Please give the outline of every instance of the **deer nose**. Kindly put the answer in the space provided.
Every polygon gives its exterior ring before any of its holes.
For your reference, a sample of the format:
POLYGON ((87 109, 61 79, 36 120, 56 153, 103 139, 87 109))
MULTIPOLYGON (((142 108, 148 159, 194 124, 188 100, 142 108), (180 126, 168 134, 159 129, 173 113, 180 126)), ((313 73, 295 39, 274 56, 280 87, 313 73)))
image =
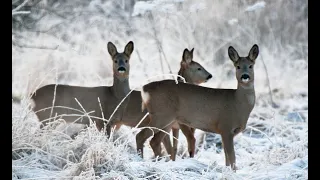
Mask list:
POLYGON ((119 67, 118 70, 119 73, 123 73, 126 72, 126 69, 123 67, 119 67))
POLYGON ((250 76, 247 74, 243 74, 241 77, 241 79, 250 79, 250 76))
POLYGON ((211 73, 207 78, 207 80, 211 79, 212 77, 211 73))

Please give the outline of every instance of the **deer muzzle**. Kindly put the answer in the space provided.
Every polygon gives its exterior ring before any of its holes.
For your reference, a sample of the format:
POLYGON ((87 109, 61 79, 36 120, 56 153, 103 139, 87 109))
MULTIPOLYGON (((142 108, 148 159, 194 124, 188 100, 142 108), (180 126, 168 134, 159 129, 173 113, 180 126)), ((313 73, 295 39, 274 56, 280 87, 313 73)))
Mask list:
POLYGON ((244 83, 248 83, 250 80, 250 76, 247 74, 243 74, 241 77, 241 81, 244 83))
POLYGON ((117 69, 120 74, 124 74, 126 72, 126 68, 122 67, 120 67, 117 69))

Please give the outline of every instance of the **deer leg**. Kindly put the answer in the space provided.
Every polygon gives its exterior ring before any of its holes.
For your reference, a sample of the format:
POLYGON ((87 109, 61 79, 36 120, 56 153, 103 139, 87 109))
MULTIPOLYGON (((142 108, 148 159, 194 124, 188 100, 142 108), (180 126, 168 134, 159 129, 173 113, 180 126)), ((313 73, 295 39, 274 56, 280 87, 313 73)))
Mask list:
MULTIPOLYGON (((142 129, 138 134, 137 132, 136 139, 136 146, 138 154, 140 154, 141 158, 143 158, 143 149, 144 143, 146 140, 147 139, 153 134, 153 131, 149 129, 142 129)), ((148 126, 150 124, 151 120, 150 116, 148 115, 141 123, 138 127, 139 128, 148 126)))
POLYGON ((107 137, 111 138, 110 137, 111 131, 111 127, 112 129, 115 125, 120 124, 121 124, 121 119, 119 118, 113 117, 108 121, 110 122, 106 123, 105 122, 101 120, 97 120, 102 123, 99 123, 99 129, 98 127, 98 123, 96 124, 99 131, 104 127, 105 124, 106 126, 106 131, 107 137))
POLYGON ((142 159, 143 157, 143 146, 145 141, 151 136, 152 136, 153 133, 152 130, 148 129, 142 129, 136 136, 136 143, 138 155, 139 153, 142 159))
MULTIPOLYGON (((143 129, 138 133, 136 137, 137 149, 142 155, 141 155, 143 158, 143 145, 146 140, 151 136, 153 135, 153 132, 155 132, 155 135, 159 132, 157 136, 159 136, 159 138, 154 139, 156 140, 160 139, 159 144, 160 145, 162 144, 160 144, 165 134, 166 133, 160 132, 156 129, 149 130, 151 129, 143 129)), ((152 128, 152 127, 156 127, 160 129, 164 129, 168 127, 172 127, 170 125, 173 121, 174 118, 170 118, 167 114, 149 114, 149 121, 150 119, 148 126, 152 128)), ((157 155, 161 154, 161 147, 153 147, 157 152, 156 156, 157 155), (160 148, 160 153, 158 153, 159 151, 160 148)), ((172 152, 171 148, 168 152, 172 152)), ((166 131, 169 132, 170 128, 166 131)), ((157 140, 156 143, 158 143, 157 140)), ((158 144, 153 144, 156 145, 158 144)))
POLYGON ((190 129, 193 135, 194 135, 195 131, 195 128, 190 127, 190 129))
MULTIPOLYGON (((163 139, 167 134, 165 132, 169 133, 171 129, 171 126, 168 126, 162 130, 166 131, 164 132, 160 131, 155 134, 153 138, 152 138, 150 142, 150 146, 151 146, 156 157, 159 156, 160 158, 161 154, 161 142, 163 139)), ((171 149, 167 152, 172 152, 172 148, 171 147, 167 147, 171 149)))
POLYGON ((236 171, 236 167, 235 165, 236 161, 235 157, 234 144, 233 137, 235 137, 231 134, 222 134, 222 138, 224 149, 226 160, 226 166, 232 165, 231 166, 232 170, 236 171))
MULTIPOLYGON (((227 166, 231 165, 230 164, 229 158, 228 157, 226 148, 224 148, 225 160, 226 167, 227 166)), ((224 146, 224 145, 223 144, 223 146, 224 146)))
POLYGON ((190 157, 194 157, 195 151, 195 140, 196 142, 194 135, 194 128, 190 128, 190 127, 183 124, 179 124, 181 130, 185 136, 187 140, 188 144, 188 150, 190 157))
POLYGON ((177 147, 179 135, 179 129, 172 128, 173 138, 173 147, 171 155, 173 161, 175 161, 177 152, 177 147))
MULTIPOLYGON (((172 147, 169 135, 165 135, 162 141, 168 154, 171 154, 170 149, 172 149, 172 147)), ((172 160, 172 155, 170 157, 172 160)), ((159 147, 161 147, 160 145, 159 147)), ((160 150, 161 152, 161 149, 160 150)))
POLYGON ((101 120, 95 120, 96 126, 98 131, 100 132, 101 130, 104 126, 104 122, 101 120))

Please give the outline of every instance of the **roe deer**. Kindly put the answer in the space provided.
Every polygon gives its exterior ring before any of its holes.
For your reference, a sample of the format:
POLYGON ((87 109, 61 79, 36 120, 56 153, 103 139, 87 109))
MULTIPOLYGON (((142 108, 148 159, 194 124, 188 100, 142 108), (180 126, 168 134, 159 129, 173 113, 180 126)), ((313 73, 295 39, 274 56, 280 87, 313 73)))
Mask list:
MULTIPOLYGON (((199 84, 207 81, 212 78, 212 75, 203 67, 197 62, 193 61, 193 54, 194 48, 190 52, 187 48, 183 52, 182 59, 180 63, 180 69, 178 75, 182 76, 188 83, 199 84)), ((147 112, 146 110, 141 111, 141 105, 142 101, 141 96, 141 92, 139 91, 133 90, 130 95, 130 100, 124 113, 121 121, 116 122, 116 128, 118 129, 122 124, 133 127, 137 125, 142 118, 144 117, 147 112)), ((189 152, 194 152, 195 144, 195 139, 193 134, 194 130, 191 129, 187 126, 183 124, 180 124, 181 129, 184 134, 187 138, 188 142, 189 152)), ((163 140, 164 145, 168 153, 171 154, 171 142, 169 136, 165 136, 163 140)), ((138 127, 143 127, 150 123, 150 119, 148 115, 142 122, 138 127)), ((173 136, 178 139, 179 128, 179 124, 175 124, 177 125, 173 129, 173 136)), ((177 141, 178 140, 174 139, 174 150, 177 146, 177 141)), ((143 147, 137 150, 140 151, 142 158, 143 156, 143 147)), ((178 81, 183 81, 180 77, 178 81)), ((137 139, 135 140, 139 142, 141 140, 137 139)), ((175 156, 171 155, 171 159, 175 156)))
MULTIPOLYGON (((245 129, 250 114, 255 105, 254 74, 254 64, 259 52, 258 46, 255 43, 246 57, 240 57, 235 49, 231 45, 228 49, 228 53, 229 57, 233 62, 236 69, 237 89, 223 89, 203 87, 185 83, 177 83, 172 80, 165 80, 153 82, 144 85, 141 92, 142 100, 142 109, 147 108, 151 119, 149 126, 162 129, 168 132, 175 121, 184 124, 188 126, 206 131, 213 132, 221 135, 225 154, 225 160, 226 166, 230 166, 235 172, 236 168, 235 164, 236 162, 233 138, 245 129)), ((151 146, 154 151, 158 150, 159 143, 166 134, 160 131, 150 141, 151 146)), ((141 143, 152 135, 149 129, 144 129, 137 134, 137 138, 141 139, 141 143)), ((156 156, 161 152, 155 152, 156 156)))
MULTIPOLYGON (((52 84, 41 87, 35 91, 31 98, 34 102, 33 110, 36 114, 41 123, 42 121, 41 128, 47 124, 48 118, 52 118, 56 115, 60 117, 69 123, 73 122, 81 124, 90 124, 89 118, 86 116, 79 118, 79 110, 83 111, 81 107, 82 106, 86 112, 93 111, 91 119, 95 121, 97 129, 100 131, 104 125, 103 117, 107 119, 109 118, 121 100, 130 92, 129 81, 129 77, 130 65, 129 60, 134 48, 133 42, 129 41, 125 47, 123 53, 118 53, 116 46, 112 42, 108 42, 107 47, 113 63, 113 86, 86 87, 57 84, 52 84), (81 105, 80 106, 75 99, 77 99, 81 105)), ((126 98, 115 113, 111 119, 115 118, 120 119, 122 118, 122 114, 130 98, 126 98)), ((110 131, 110 126, 107 125, 107 132, 110 131)))

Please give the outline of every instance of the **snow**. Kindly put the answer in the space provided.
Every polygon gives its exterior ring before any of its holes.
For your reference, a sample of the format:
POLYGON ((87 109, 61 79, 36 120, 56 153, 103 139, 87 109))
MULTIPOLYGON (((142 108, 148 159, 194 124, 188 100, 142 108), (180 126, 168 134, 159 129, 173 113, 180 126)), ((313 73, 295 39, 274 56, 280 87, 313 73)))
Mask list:
POLYGON ((200 1, 200 3, 198 0, 198 2, 191 5, 190 4, 189 12, 196 12, 201 10, 205 10, 207 8, 205 3, 200 1))
POLYGON ((235 25, 234 24, 238 23, 238 19, 234 18, 231 19, 227 22, 231 25, 235 25))
POLYGON ((263 1, 259 2, 258 2, 251 6, 249 6, 244 10, 247 11, 256 11, 256 10, 264 8, 266 3, 263 1))
POLYGON ((175 4, 183 2, 185 0, 155 0, 153 1, 138 1, 135 3, 134 10, 132 14, 132 16, 143 15, 147 12, 150 11, 155 10, 159 12, 173 13, 177 11, 176 10, 175 4))
MULTIPOLYGON (((204 0, 198 2, 161 0, 137 2, 130 20, 121 20, 121 10, 113 10, 113 1, 94 0, 86 6, 76 6, 83 15, 77 14, 75 19, 64 24, 48 33, 21 32, 14 35, 13 40, 21 39, 20 35, 31 38, 23 43, 43 46, 60 46, 57 50, 12 47, 13 83, 13 92, 24 98, 20 104, 12 103, 12 179, 178 179, 189 180, 194 179, 208 180, 217 179, 257 180, 262 179, 274 180, 289 179, 308 179, 308 75, 307 26, 300 26, 304 29, 291 28, 297 24, 307 23, 307 19, 300 21, 293 19, 299 12, 287 6, 279 6, 278 1, 270 2, 260 1, 252 5, 248 3, 236 7, 233 0, 220 1, 204 0), (236 162, 238 169, 235 173, 225 165, 225 158, 220 135, 199 130, 195 131, 196 145, 195 158, 189 158, 186 138, 180 130, 179 138, 177 160, 170 162, 166 152, 164 158, 155 161, 148 140, 145 144, 143 160, 136 154, 135 135, 139 129, 123 126, 113 134, 113 141, 108 139, 92 125, 83 131, 81 125, 67 125, 62 120, 55 122, 44 130, 40 130, 37 118, 28 106, 30 102, 26 96, 31 91, 46 84, 56 82, 73 85, 92 86, 112 85, 112 71, 111 62, 107 49, 107 42, 112 41, 120 52, 126 43, 131 40, 136 44, 130 62, 130 86, 139 90, 144 83, 167 78, 173 79, 166 62, 168 62, 173 74, 177 74, 179 67, 183 49, 194 47, 194 59, 208 70, 215 77, 202 85, 206 87, 236 88, 235 68, 227 55, 227 49, 230 44, 237 50, 240 56, 246 56, 254 43, 259 45, 260 53, 255 64, 255 79, 256 99, 255 106, 249 118, 246 130, 236 136, 234 140, 235 144, 236 162), (287 12, 272 21, 272 31, 263 32, 263 28, 269 28, 261 21, 252 21, 244 11, 257 11, 257 16, 271 19, 274 12, 287 12), (136 16, 150 10, 154 17, 153 21, 147 18, 136 16), (273 101, 280 107, 274 108, 270 102, 269 85, 272 92, 273 101), (82 130, 75 139, 71 139, 69 134, 82 130), (183 3, 183 9, 177 8, 177 3, 183 3), (163 52, 158 49, 157 39, 160 43, 163 52), (268 41, 262 41, 260 37, 267 37, 268 41), (281 21, 277 19, 285 17, 286 21, 281 21), (268 74, 270 84, 266 83, 268 74), (102 13, 97 6, 101 6, 102 13), (113 16, 114 11, 119 14, 113 16)), ((47 27, 62 20, 52 14, 39 23, 39 27, 47 27)), ((62 4, 51 6, 71 15, 69 7, 62 4)))

